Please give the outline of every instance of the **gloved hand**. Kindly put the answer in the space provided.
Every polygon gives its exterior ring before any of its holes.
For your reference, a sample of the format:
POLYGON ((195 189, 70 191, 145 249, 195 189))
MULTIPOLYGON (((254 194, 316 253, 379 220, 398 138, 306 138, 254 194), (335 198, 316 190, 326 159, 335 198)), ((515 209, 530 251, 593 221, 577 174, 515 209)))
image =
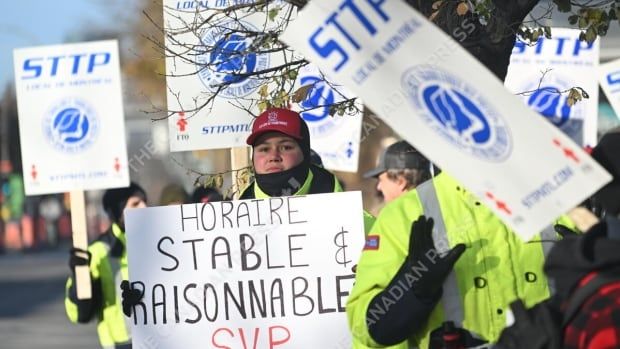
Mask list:
POLYGON ((89 251, 73 247, 70 250, 69 266, 72 272, 74 271, 76 266, 81 266, 85 265, 88 266, 92 257, 89 251))
POLYGON ((123 312, 127 317, 131 317, 132 313, 132 308, 139 303, 143 296, 143 291, 132 287, 128 280, 123 280, 120 285, 120 287, 122 290, 121 296, 122 300, 122 306, 123 312))
POLYGON ((526 309, 521 300, 512 303, 511 306, 515 321, 513 325, 504 329, 494 349, 519 349, 523 348, 532 349, 560 349, 562 346, 562 338, 560 326, 562 320, 562 316, 549 301, 540 303, 530 309, 526 309))
POLYGON ((593 196, 586 200, 586 201, 584 206, 592 212, 597 218, 602 219, 606 218, 607 214, 607 211, 600 199, 599 199, 595 196, 593 196))
POLYGON ((427 218, 421 215, 420 218, 412 223, 409 244, 409 254, 407 259, 409 271, 412 271, 414 267, 420 268, 427 267, 428 271, 413 272, 418 279, 413 286, 413 293, 418 297, 424 299, 436 298, 437 293, 441 292, 443 283, 466 248, 464 244, 458 244, 443 256, 440 256, 433 243, 432 231, 434 223, 432 218, 427 218))

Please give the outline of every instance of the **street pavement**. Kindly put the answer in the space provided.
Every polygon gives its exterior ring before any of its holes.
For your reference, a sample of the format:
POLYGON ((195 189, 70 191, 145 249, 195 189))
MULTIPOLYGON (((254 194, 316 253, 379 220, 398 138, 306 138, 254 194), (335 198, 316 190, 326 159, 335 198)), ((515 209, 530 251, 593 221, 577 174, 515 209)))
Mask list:
POLYGON ((97 337, 95 324, 71 324, 65 314, 64 305, 64 286, 69 272, 68 265, 68 246, 57 250, 24 254, 18 253, 0 254, 0 349, 7 349, 93 349, 100 348, 97 337))

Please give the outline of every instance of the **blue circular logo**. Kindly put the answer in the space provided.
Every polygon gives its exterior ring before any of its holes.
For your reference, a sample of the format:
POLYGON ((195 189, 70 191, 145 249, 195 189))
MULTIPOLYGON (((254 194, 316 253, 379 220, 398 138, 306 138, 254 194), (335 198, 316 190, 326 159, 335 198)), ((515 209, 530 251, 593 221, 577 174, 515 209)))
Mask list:
POLYGON ((332 88, 326 84, 324 80, 318 76, 308 75, 300 78, 300 85, 302 86, 311 85, 306 97, 299 105, 306 111, 301 113, 302 117, 309 122, 316 122, 324 119, 329 116, 329 107, 335 102, 334 92, 332 88))
POLYGON ((258 29, 245 21, 236 21, 231 20, 211 27, 201 36, 201 48, 197 49, 203 54, 197 55, 197 62, 199 71, 198 75, 205 87, 212 93, 219 92, 219 96, 232 99, 246 96, 253 92, 264 82, 248 75, 246 75, 269 68, 269 54, 257 54, 250 52, 252 39, 243 36, 238 32, 249 31, 258 31, 258 29))
POLYGON ((338 130, 340 125, 344 122, 344 118, 337 115, 333 117, 329 115, 330 106, 339 101, 344 99, 344 95, 330 86, 321 75, 319 71, 315 68, 309 67, 304 67, 300 69, 298 79, 296 83, 299 86, 311 86, 308 91, 305 98, 299 104, 300 109, 304 110, 300 115, 308 124, 311 137, 325 137, 331 135, 334 131, 338 130))
POLYGON ((433 66, 420 66, 406 70, 401 79, 401 85, 408 96, 409 100, 422 118, 436 133, 460 150, 482 159, 489 161, 499 162, 503 161, 510 155, 512 148, 512 139, 506 124, 495 109, 479 91, 472 85, 462 80, 455 75, 433 66))
POLYGON ((49 143, 56 149, 62 152, 71 154, 81 152, 93 144, 98 133, 98 121, 95 111, 85 101, 77 99, 65 99, 54 105, 47 113, 43 120, 43 131, 49 143))
POLYGON ((579 144, 583 143, 584 135, 584 124, 587 113, 588 103, 583 101, 577 103, 571 106, 568 105, 568 93, 560 93, 560 91, 565 91, 576 85, 574 79, 552 72, 545 75, 544 80, 541 85, 540 79, 540 75, 533 75, 524 79, 525 82, 518 87, 517 91, 535 91, 530 94, 523 94, 523 100, 533 109, 579 144))
POLYGON ((572 107, 568 105, 568 97, 559 93, 563 90, 560 86, 542 86, 537 90, 528 98, 527 103, 533 110, 539 113, 548 119, 557 126, 561 127, 570 119, 572 107))

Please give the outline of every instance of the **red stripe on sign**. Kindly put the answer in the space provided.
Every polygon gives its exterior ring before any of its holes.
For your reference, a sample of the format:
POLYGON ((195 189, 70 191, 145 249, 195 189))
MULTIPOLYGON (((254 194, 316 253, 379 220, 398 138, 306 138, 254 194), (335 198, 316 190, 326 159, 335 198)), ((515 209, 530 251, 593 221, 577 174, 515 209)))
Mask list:
POLYGON ((380 235, 368 235, 366 239, 365 245, 363 249, 364 250, 378 250, 379 248, 380 235))

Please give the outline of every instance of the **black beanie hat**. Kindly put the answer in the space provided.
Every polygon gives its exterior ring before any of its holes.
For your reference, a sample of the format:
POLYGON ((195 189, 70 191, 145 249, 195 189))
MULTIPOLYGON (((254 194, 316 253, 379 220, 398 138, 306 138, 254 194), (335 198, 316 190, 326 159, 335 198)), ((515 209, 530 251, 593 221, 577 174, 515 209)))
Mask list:
POLYGON ((114 222, 119 224, 126 204, 129 198, 133 196, 141 197, 146 203, 146 194, 142 187, 132 181, 129 187, 109 189, 104 193, 102 201, 103 207, 109 218, 114 222))

